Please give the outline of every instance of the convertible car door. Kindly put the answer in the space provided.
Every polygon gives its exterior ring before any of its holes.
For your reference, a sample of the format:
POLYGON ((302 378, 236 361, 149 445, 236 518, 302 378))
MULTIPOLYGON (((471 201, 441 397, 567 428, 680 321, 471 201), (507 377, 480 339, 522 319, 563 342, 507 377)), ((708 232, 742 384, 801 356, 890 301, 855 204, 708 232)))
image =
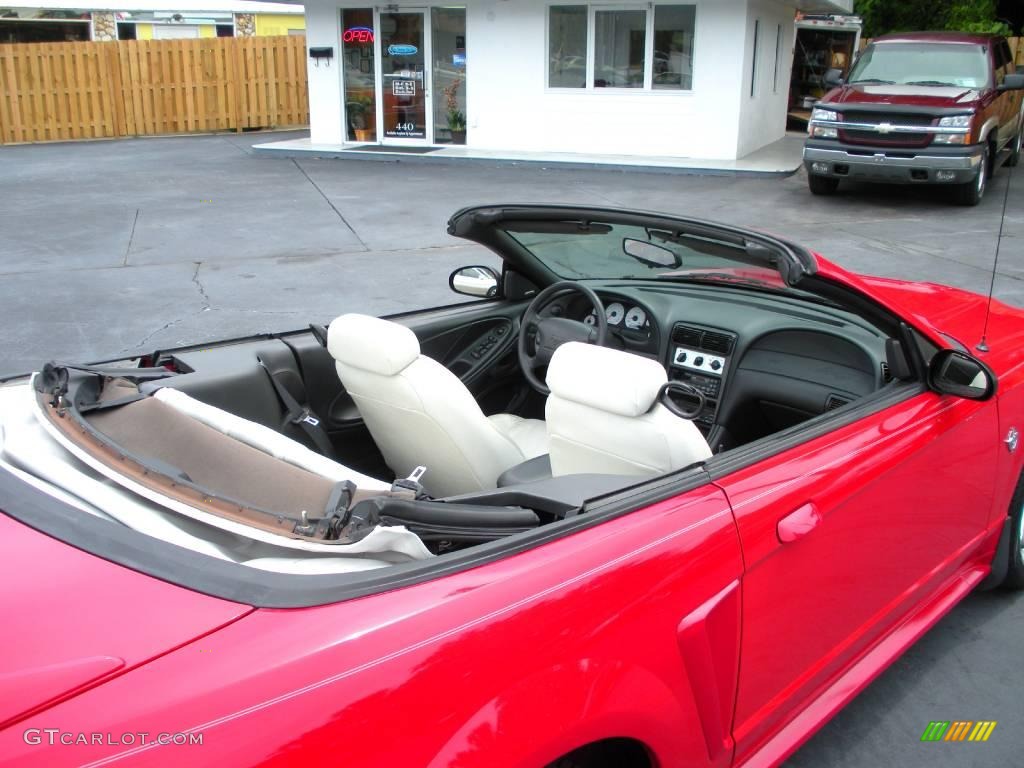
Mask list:
POLYGON ((728 497, 735 513, 745 560, 741 668, 734 725, 738 763, 767 743, 769 756, 787 751, 787 735, 779 731, 819 696, 909 610, 944 589, 968 589, 984 574, 965 571, 981 542, 991 506, 996 454, 997 419, 994 405, 922 393, 872 413, 859 420, 753 463, 742 449, 714 458, 707 466, 728 497))

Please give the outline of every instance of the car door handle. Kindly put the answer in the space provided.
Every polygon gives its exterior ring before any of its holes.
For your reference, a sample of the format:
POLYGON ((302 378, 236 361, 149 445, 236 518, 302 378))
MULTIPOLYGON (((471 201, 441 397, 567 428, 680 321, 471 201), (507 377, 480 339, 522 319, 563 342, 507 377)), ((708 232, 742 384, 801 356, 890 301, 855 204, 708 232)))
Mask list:
POLYGON ((777 535, 780 543, 790 543, 810 533, 821 521, 821 516, 816 506, 812 503, 807 503, 780 520, 777 527, 777 535))

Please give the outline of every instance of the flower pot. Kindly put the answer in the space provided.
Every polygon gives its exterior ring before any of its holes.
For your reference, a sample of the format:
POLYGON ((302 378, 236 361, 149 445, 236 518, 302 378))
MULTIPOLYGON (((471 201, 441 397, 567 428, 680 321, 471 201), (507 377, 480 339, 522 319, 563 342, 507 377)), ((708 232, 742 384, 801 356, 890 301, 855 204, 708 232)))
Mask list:
POLYGON ((360 142, 371 142, 375 141, 375 128, 365 128, 361 129, 357 128, 354 131, 356 140, 360 142))
POLYGON ((466 144, 466 135, 467 133, 465 129, 459 130, 451 129, 451 136, 453 144, 466 144))

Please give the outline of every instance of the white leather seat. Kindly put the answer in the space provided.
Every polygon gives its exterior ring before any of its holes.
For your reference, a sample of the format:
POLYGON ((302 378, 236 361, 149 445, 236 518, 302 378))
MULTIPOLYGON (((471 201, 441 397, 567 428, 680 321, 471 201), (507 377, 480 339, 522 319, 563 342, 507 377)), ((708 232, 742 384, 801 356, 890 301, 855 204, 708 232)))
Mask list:
POLYGON ((654 360, 615 350, 571 341, 556 349, 547 372, 547 384, 551 392, 545 407, 552 472, 554 476, 582 473, 601 473, 631 475, 657 475, 673 471, 710 457, 712 453, 705 439, 691 421, 678 417, 656 401, 660 388, 668 381, 664 368, 654 360))
POLYGON ((364 315, 346 313, 332 322, 328 332, 328 350, 334 358, 341 382, 354 401, 380 451, 397 477, 407 477, 419 464, 428 468, 421 481, 433 496, 445 496, 495 488, 498 476, 510 467, 547 452, 547 440, 544 422, 505 414, 486 417, 472 395, 454 374, 437 362, 420 354, 418 339, 412 331, 403 325, 364 315))

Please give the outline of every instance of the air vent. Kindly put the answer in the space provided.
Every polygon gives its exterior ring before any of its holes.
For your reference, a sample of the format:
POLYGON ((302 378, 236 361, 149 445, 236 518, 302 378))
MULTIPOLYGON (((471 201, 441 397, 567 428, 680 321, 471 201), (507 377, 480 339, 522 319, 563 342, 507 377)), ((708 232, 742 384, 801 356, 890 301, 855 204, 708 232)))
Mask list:
POLYGON ((887 362, 881 362, 881 371, 882 379, 884 383, 890 383, 893 379, 890 368, 887 362))
POLYGON ((693 348, 699 347, 703 336, 703 331, 698 329, 681 325, 674 326, 672 334, 672 339, 674 343, 679 344, 693 348))
POLYGON ((708 351, 715 352, 722 354, 729 354, 731 351, 733 339, 727 335, 708 331, 704 334, 702 348, 708 351))
POLYGON ((850 403, 850 399, 838 395, 832 394, 828 396, 828 397, 825 403, 825 412, 831 411, 837 409, 850 403))

